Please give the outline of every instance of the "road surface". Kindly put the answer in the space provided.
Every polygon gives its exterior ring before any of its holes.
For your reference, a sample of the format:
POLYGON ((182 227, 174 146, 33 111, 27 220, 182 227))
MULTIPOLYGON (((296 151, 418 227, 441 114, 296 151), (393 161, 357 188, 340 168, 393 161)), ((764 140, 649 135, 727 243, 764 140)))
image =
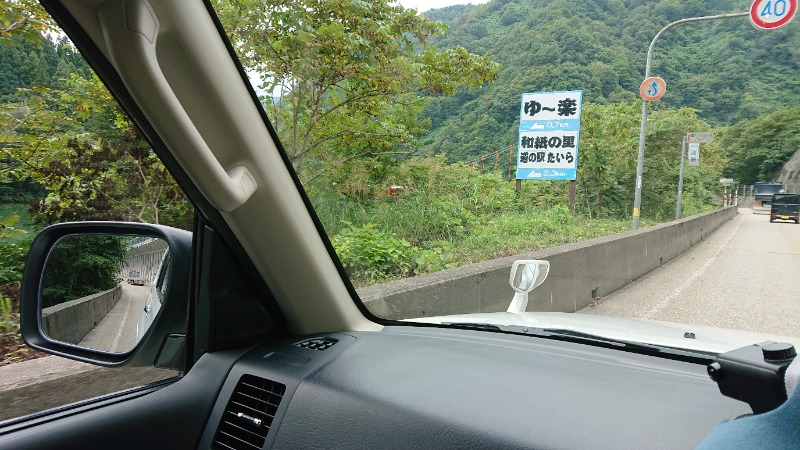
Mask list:
POLYGON ((791 336, 800 336, 800 243, 800 226, 792 223, 770 223, 767 215, 753 215, 750 209, 739 209, 741 213, 710 236, 682 255, 624 288, 599 300, 596 305, 581 309, 580 313, 642 318, 745 330, 791 336))
POLYGON ((137 343, 136 334, 136 325, 144 309, 150 290, 150 286, 137 286, 121 283, 122 291, 120 298, 112 309, 84 338, 78 345, 101 350, 115 352, 126 352, 132 349, 137 343))

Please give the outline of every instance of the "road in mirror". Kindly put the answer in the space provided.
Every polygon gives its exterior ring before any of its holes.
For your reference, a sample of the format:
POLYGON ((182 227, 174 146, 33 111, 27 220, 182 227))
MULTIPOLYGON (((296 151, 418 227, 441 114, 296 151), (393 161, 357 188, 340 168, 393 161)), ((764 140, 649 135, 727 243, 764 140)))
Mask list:
POLYGON ((168 282, 169 253, 167 243, 160 238, 124 235, 76 235, 62 238, 51 251, 46 263, 41 291, 41 322, 44 333, 53 340, 109 352, 127 352, 135 347, 158 314, 168 282))

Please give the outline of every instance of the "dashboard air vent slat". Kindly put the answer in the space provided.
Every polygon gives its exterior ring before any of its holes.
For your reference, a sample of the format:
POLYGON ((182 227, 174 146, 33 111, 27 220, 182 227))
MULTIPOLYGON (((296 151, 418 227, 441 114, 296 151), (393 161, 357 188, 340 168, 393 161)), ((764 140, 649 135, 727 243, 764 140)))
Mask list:
POLYGON ((240 379, 231 396, 222 417, 212 444, 212 448, 219 449, 246 450, 262 448, 286 388, 283 384, 251 375, 243 375, 240 379))
POLYGON ((318 338, 308 339, 299 343, 295 344, 296 346, 312 350, 317 350, 321 351, 329 348, 338 342, 338 340, 333 338, 327 337, 318 338))

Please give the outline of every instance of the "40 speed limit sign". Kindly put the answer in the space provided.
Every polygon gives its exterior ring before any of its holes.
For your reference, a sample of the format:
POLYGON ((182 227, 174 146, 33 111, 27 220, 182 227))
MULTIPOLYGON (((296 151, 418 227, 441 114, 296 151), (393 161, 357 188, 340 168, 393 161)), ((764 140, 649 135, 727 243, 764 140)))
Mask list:
POLYGON ((797 12, 798 6, 798 0, 755 0, 751 5, 749 17, 751 22, 756 28, 764 30, 769 30, 778 28, 787 24, 793 19, 797 12))

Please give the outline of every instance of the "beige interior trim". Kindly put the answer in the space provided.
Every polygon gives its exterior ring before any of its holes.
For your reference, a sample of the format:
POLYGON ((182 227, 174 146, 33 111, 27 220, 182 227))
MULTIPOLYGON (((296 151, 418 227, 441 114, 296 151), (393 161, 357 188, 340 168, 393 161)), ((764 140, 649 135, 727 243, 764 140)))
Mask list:
POLYGON ((225 169, 197 130, 162 72, 156 53, 156 47, 161 37, 161 29, 158 19, 148 2, 144 0, 130 0, 123 2, 107 2, 98 9, 98 18, 109 58, 136 99, 157 96, 161 101, 161 106, 152 112, 152 122, 159 124, 169 124, 173 131, 165 136, 168 145, 180 143, 195 150, 190 154, 175 153, 176 159, 191 173, 203 174, 192 178, 201 191, 218 210, 229 212, 242 205, 257 190, 257 185, 246 166, 240 165, 225 169))
POLYGON ((112 0, 90 3, 79 0, 67 0, 65 4, 115 66, 138 104, 177 160, 200 189, 221 212, 273 292, 292 332, 299 334, 355 330, 380 330, 382 326, 369 320, 360 312, 333 264, 288 170, 279 154, 243 81, 201 0, 183 0, 148 2, 144 0, 112 0))

